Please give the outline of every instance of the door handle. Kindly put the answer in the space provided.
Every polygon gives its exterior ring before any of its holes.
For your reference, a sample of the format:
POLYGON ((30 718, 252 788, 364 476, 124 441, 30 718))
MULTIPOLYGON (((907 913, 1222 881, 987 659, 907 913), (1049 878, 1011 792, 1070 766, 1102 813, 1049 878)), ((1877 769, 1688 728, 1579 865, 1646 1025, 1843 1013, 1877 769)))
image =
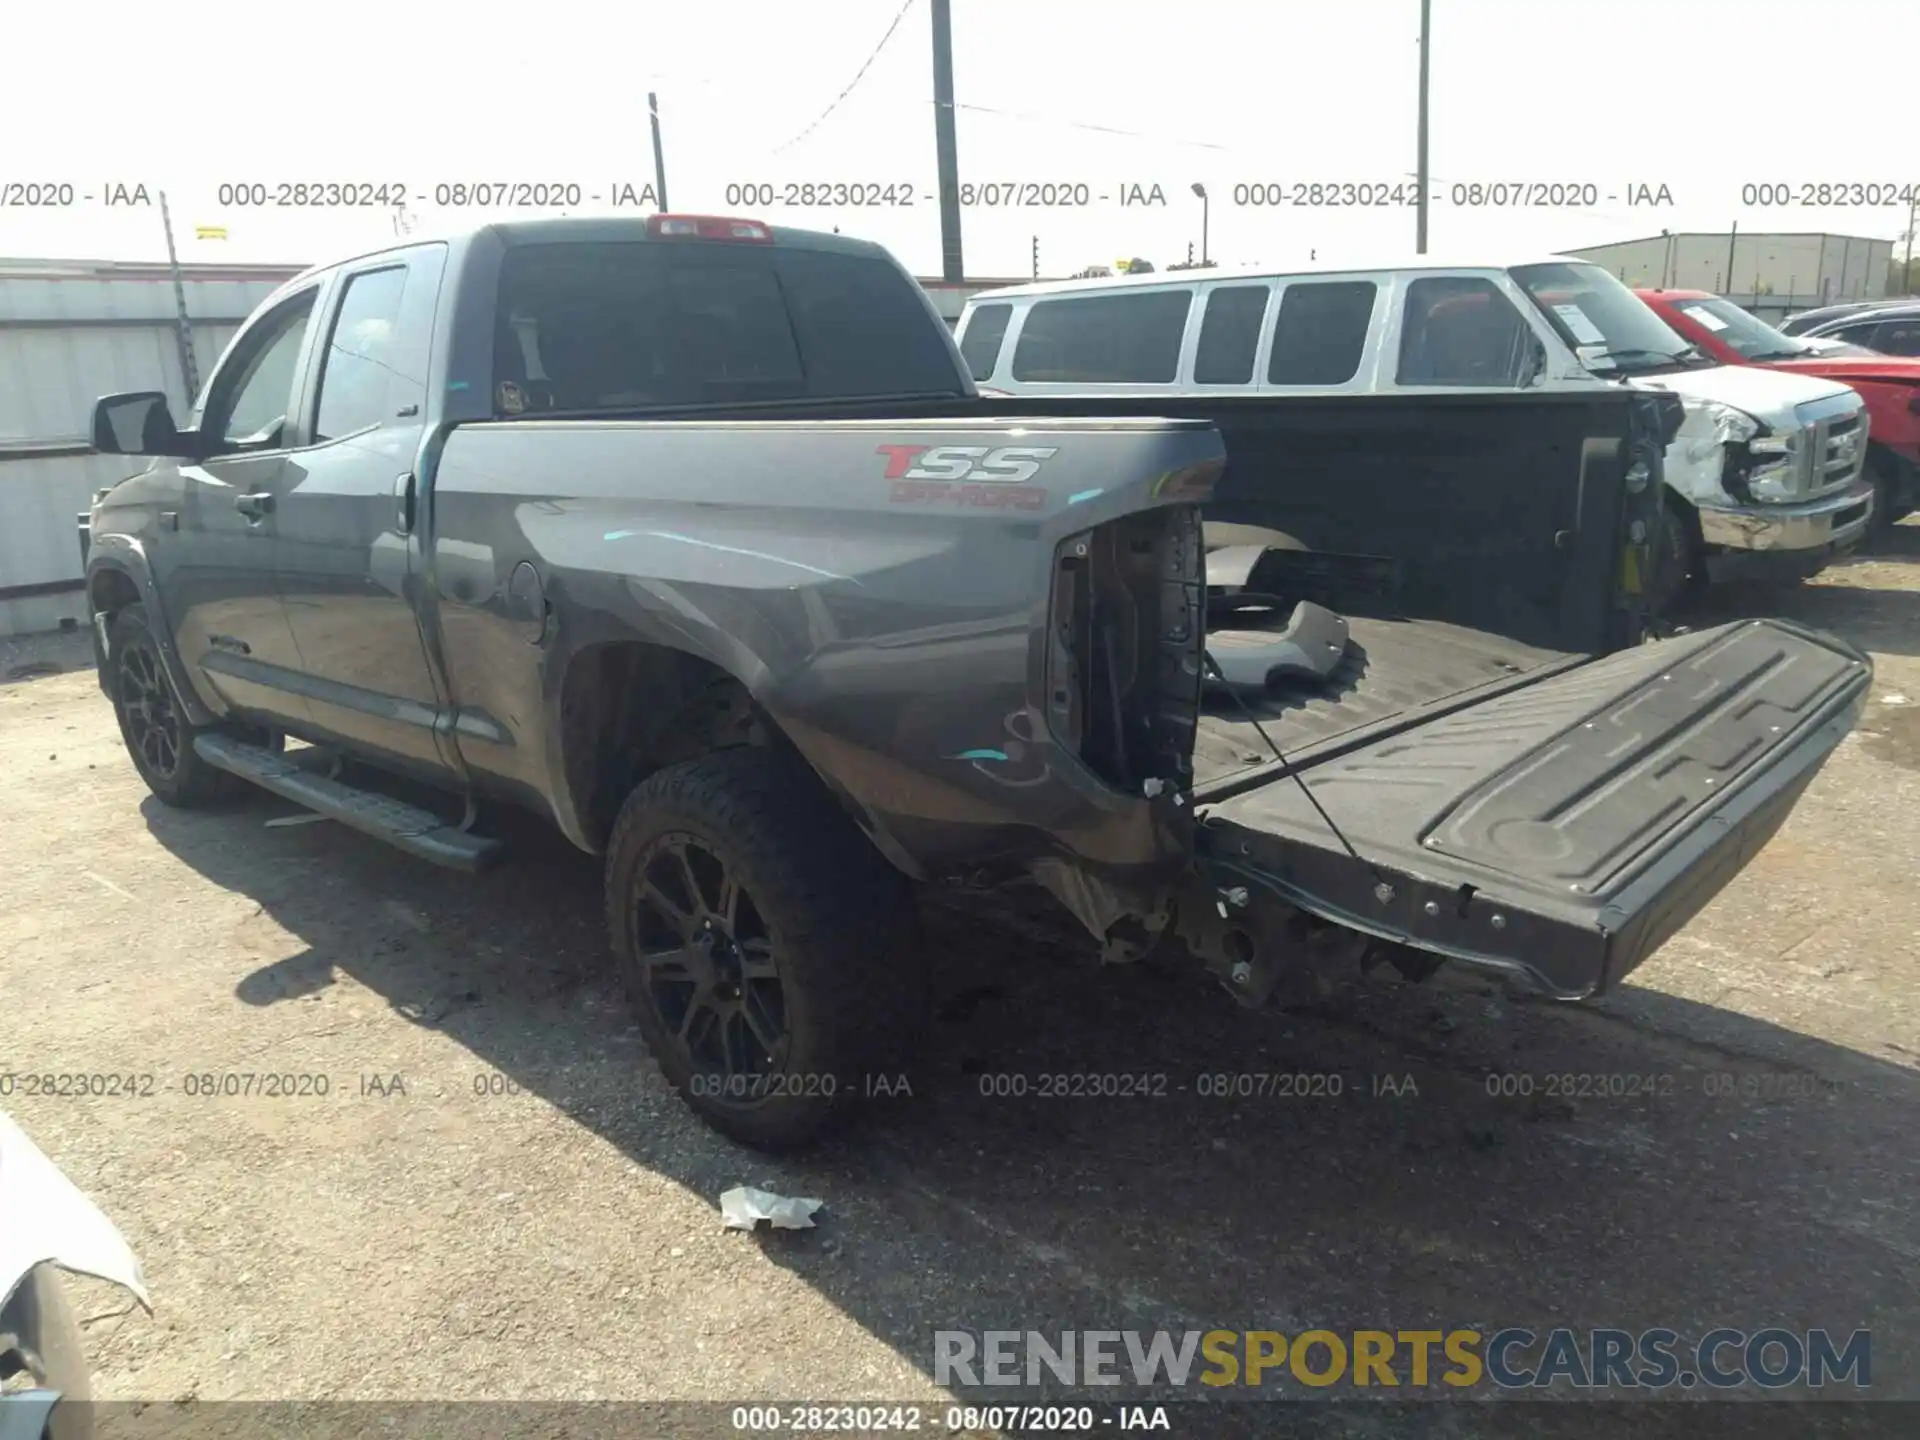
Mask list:
POLYGON ((394 484, 394 493, 396 504, 396 524, 399 535, 408 535, 412 533, 415 519, 416 478, 411 471, 396 477, 394 484))
POLYGON ((252 492, 237 496, 234 501, 234 508, 251 520, 258 520, 275 509, 275 498, 274 492, 252 492))

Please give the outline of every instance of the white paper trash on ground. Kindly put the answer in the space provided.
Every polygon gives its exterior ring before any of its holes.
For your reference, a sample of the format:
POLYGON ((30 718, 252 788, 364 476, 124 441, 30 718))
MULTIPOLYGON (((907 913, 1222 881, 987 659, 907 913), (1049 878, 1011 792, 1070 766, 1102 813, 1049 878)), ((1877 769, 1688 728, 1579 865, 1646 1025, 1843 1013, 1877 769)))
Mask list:
POLYGON ((725 1228, 752 1231, 760 1220, 769 1221, 775 1228, 788 1229, 814 1228, 813 1215, 823 1207, 824 1202, 816 1199, 786 1197, 752 1187, 741 1186, 727 1190, 718 1198, 725 1228))

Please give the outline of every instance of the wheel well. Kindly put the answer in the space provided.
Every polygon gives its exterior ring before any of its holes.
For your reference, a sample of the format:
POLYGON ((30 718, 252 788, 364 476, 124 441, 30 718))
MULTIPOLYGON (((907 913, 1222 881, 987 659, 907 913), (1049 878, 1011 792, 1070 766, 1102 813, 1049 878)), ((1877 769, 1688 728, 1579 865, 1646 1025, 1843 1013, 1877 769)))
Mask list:
POLYGON ((101 568, 89 581, 88 592, 91 613, 111 615, 140 600, 140 592, 133 580, 123 571, 111 568, 101 568))
POLYGON ((604 841, 624 799, 645 776, 663 767, 723 749, 774 743, 779 733, 737 679, 703 658, 656 644, 636 641, 607 643, 574 655, 563 682, 561 716, 566 774, 580 820, 596 843, 604 841))
POLYGON ((1877 484, 1875 527, 1883 530, 1912 513, 1914 500, 1920 495, 1920 469, 1907 462, 1886 443, 1870 439, 1862 473, 1877 484))
POLYGON ((1653 612, 1664 615, 1703 577, 1704 549, 1700 520, 1696 506, 1685 497, 1668 488, 1664 492, 1662 523, 1666 532, 1655 555, 1655 571, 1648 581, 1653 587, 1653 612), (1677 532, 1678 545, 1671 539, 1677 532))
MULTIPOLYGON (((1699 566, 1704 552, 1703 534, 1698 509, 1693 501, 1669 487, 1664 487, 1662 525, 1669 534, 1677 532, 1681 543, 1679 552, 1690 569, 1699 566)), ((1663 550, 1667 537, 1663 535, 1663 550)))

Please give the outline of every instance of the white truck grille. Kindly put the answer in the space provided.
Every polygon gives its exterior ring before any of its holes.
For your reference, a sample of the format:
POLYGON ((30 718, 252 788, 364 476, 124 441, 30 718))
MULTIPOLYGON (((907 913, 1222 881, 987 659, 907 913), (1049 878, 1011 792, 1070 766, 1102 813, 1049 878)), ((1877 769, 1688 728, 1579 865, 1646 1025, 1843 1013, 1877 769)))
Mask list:
POLYGON ((1801 454, 1797 477, 1804 494, 1819 495, 1850 485, 1859 478, 1866 456, 1868 417, 1858 397, 1850 393, 1833 399, 1801 405, 1796 412, 1803 425, 1799 447, 1801 454))

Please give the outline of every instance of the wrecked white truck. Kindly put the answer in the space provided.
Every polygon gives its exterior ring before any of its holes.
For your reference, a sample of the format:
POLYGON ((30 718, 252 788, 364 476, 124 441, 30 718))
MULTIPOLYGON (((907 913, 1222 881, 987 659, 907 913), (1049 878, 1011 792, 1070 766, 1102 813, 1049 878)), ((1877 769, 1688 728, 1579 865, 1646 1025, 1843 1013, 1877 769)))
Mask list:
POLYGON ((1248 1004, 1315 953, 1383 946, 1410 971, 1447 958, 1522 976, 1556 996, 1586 997, 1618 981, 1722 887, 1774 830, 1854 719, 1870 676, 1865 658, 1836 639, 1757 619, 1651 643, 1642 574, 1658 541, 1662 457, 1682 418, 1678 400, 1614 387, 1398 397, 1366 407, 1280 398, 1038 400, 981 398, 944 324, 904 270, 877 246, 717 216, 508 224, 350 259, 289 281, 236 336, 183 429, 151 393, 99 402, 95 446, 154 462, 98 497, 83 529, 97 661, 135 766, 163 801, 205 805, 250 781, 431 861, 472 869, 504 859, 488 807, 525 806, 604 863, 610 936, 638 1023, 672 1085, 714 1127, 756 1146, 804 1143, 915 1053, 928 995, 912 885, 1039 882, 1119 961, 1184 943, 1248 1004), (1249 548, 1208 575, 1202 524, 1286 530, 1296 549, 1249 548), (427 781, 445 805, 402 803, 381 776, 427 781))

